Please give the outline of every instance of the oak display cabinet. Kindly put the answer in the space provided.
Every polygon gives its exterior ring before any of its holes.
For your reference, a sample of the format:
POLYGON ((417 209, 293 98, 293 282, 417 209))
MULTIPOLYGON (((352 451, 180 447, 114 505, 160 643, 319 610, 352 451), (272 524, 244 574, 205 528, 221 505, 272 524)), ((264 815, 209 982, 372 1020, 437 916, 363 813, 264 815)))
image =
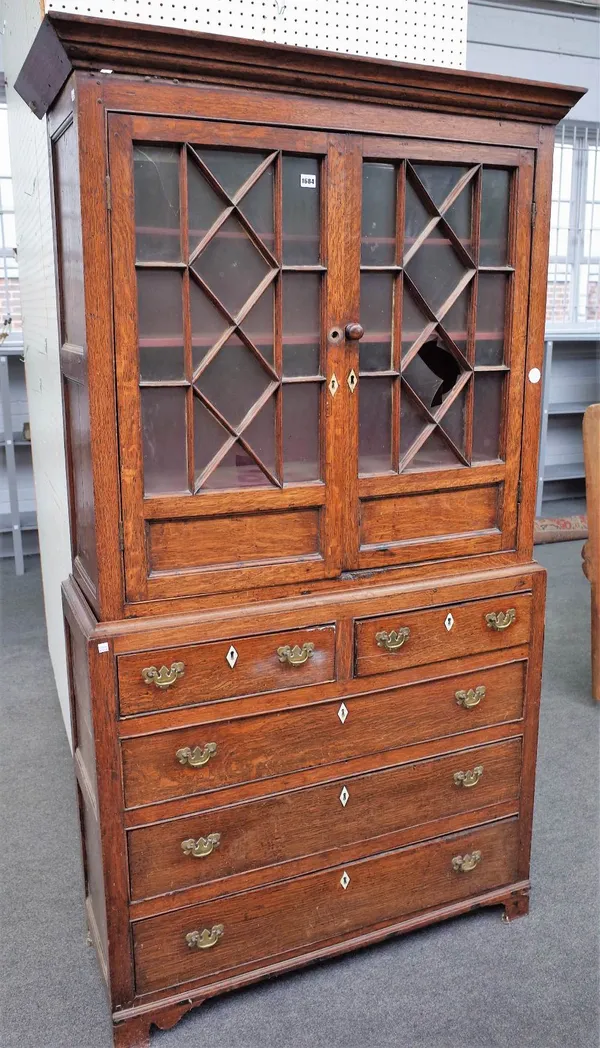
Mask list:
POLYGON ((151 1023, 165 1029, 209 996, 481 906, 501 904, 509 918, 526 913, 544 611, 545 574, 532 560, 553 129, 583 92, 576 89, 53 14, 45 19, 16 85, 37 116, 47 113, 53 169, 73 561, 64 596, 89 927, 109 989, 115 1044, 146 1045, 151 1023))

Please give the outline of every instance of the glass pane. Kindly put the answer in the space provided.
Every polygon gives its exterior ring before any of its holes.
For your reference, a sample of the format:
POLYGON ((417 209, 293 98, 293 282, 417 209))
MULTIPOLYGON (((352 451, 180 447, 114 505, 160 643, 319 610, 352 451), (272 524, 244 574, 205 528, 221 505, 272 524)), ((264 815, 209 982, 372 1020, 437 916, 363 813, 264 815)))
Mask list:
POLYGON ((272 164, 263 174, 242 199, 239 205, 240 210, 267 247, 272 251, 274 247, 273 191, 274 172, 272 164))
POLYGON ((186 390, 182 388, 144 388, 141 392, 144 487, 145 494, 175 493, 187 491, 186 419, 186 390))
POLYGON ((14 211, 14 200, 12 182, 11 178, 2 178, 0 181, 0 203, 3 211, 14 211))
POLYGON ((415 239, 422 231, 432 217, 427 209, 420 199, 407 178, 405 190, 405 234, 404 251, 411 247, 415 239))
POLYGON ((504 347, 505 307, 508 277, 504 274, 490 273, 480 273, 478 280, 478 291, 476 337, 476 365, 499 365, 503 363, 504 347))
POLYGON ((361 253, 361 262, 365 265, 388 265, 395 263, 396 225, 396 169, 393 164, 375 163, 364 163, 363 168, 361 253))
POLYGON ((269 271, 269 266, 237 219, 232 215, 225 222, 194 262, 193 267, 232 315, 236 315, 269 271))
POLYGON ((272 282, 266 289, 244 319, 241 326, 243 330, 268 362, 273 364, 274 354, 273 344, 274 338, 273 330, 274 312, 274 285, 272 282))
POLYGON ((271 379, 250 349, 234 334, 228 340, 198 378, 196 385, 229 423, 234 428, 238 426, 270 384, 271 379))
POLYGON ((194 454, 195 476, 196 482, 216 454, 229 439, 230 435, 198 397, 194 394, 194 454))
POLYGON ((208 351, 230 325, 226 319, 196 282, 190 275, 189 286, 193 367, 195 371, 208 351))
POLYGON ((191 252, 195 249, 219 215, 225 210, 227 203, 211 186, 193 158, 188 157, 187 167, 189 248, 191 252))
POLYGON ((460 367, 455 357, 449 351, 442 340, 435 334, 431 339, 424 344, 408 366, 403 371, 403 377, 427 407, 434 410, 440 405, 445 397, 453 388, 460 374, 460 367))
POLYGON ((320 345, 321 315, 320 306, 321 276, 317 273, 285 273, 283 277, 283 374, 288 377, 318 375, 320 368, 320 345))
POLYGON ((474 413, 473 424, 473 444, 472 461, 496 460, 499 456, 503 386, 504 378, 502 373, 484 373, 475 373, 474 413))
MULTIPOLYGON (((204 482, 203 489, 227 489, 268 486, 270 482, 253 458, 239 442, 235 442, 204 482)), ((229 438, 229 434, 225 431, 199 399, 195 397, 195 447, 197 476, 229 438)), ((271 471, 275 471, 274 426, 274 401, 272 397, 256 418, 244 432, 244 437, 258 456, 271 471)))
POLYGON ((286 484, 320 479, 320 463, 319 459, 320 441, 319 432, 321 385, 310 383, 283 385, 283 460, 284 480, 286 484))
POLYGON ((427 425, 428 421, 423 414, 415 405, 412 399, 403 386, 401 387, 400 419, 400 451, 401 459, 406 454, 415 440, 427 425))
POLYGON ((480 265, 505 265, 507 260, 510 183, 510 172, 504 169, 484 168, 482 182, 480 249, 480 265))
MULTIPOLYGON (((435 204, 440 207, 460 180, 469 170, 468 166, 448 165, 412 164, 435 204)), ((444 217, 456 234, 468 248, 471 238, 471 226, 472 192, 473 180, 470 180, 457 199, 445 213, 444 217)))
POLYGON ((202 486, 202 490, 214 490, 252 488, 270 486, 270 482, 254 460, 247 452, 241 444, 235 442, 216 468, 210 475, 202 486))
POLYGON ((410 462, 408 468, 410 470, 417 469, 422 470, 429 469, 453 467, 461 465, 460 461, 436 429, 427 439, 410 462))
POLYGON ((179 148, 172 146, 136 145, 134 150, 135 221, 136 231, 136 255, 139 261, 177 261, 181 259, 180 238, 179 182, 179 148))
POLYGON ((314 158, 283 156, 283 263, 289 265, 308 265, 320 263, 320 180, 319 161, 314 158))
POLYGON ((460 180, 469 170, 467 165, 456 165, 421 163, 413 163, 412 166, 437 207, 441 206, 460 180))
POLYGON ((406 271, 417 287, 423 297, 434 312, 440 308, 465 274, 466 270, 447 238, 442 235, 439 229, 434 229, 406 266, 406 271))
MULTIPOLYGON (((243 437, 256 456, 272 474, 276 474, 275 425, 275 399, 273 395, 262 408, 257 416, 244 431, 243 437)), ((270 483, 268 479, 261 471, 262 483, 270 483)))
POLYGON ((366 378, 360 382, 359 397, 359 469, 362 474, 388 473, 392 471, 391 425, 392 421, 392 378, 366 378))
POLYGON ((182 379, 184 374, 182 299, 182 280, 180 272, 165 270, 139 270, 137 274, 138 288, 138 321, 140 376, 142 380, 151 381, 182 379))
POLYGON ((445 432, 464 455, 465 452, 465 429, 466 407, 466 391, 464 388, 454 400, 440 421, 439 425, 445 432))
POLYGON ((402 353, 406 352, 414 343, 426 327, 430 322, 428 316, 427 318, 416 303, 409 290, 406 284, 404 284, 403 291, 402 318, 402 353))
POLYGON ((200 147, 195 147, 196 152, 228 195, 233 196, 256 170, 268 154, 263 152, 204 148, 200 147))
POLYGON ((467 345, 467 335, 468 319, 472 289, 471 283, 466 289, 458 298, 444 315, 442 321, 442 325, 445 331, 452 339, 459 349, 466 355, 467 345))
POLYGON ((392 366, 393 289, 394 279, 393 274, 364 272, 361 275, 361 285, 360 294, 361 298, 360 321, 366 331, 359 345, 360 371, 389 370, 392 366))

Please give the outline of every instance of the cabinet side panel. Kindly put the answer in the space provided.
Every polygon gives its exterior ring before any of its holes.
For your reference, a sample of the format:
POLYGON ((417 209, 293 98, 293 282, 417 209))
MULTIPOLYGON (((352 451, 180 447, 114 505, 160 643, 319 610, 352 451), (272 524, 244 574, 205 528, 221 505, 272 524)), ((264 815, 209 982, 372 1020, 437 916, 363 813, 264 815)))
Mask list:
POLYGON ((52 142, 53 169, 55 185, 55 212, 61 341, 61 363, 64 379, 65 420, 68 463, 72 544, 76 570, 89 598, 95 603, 97 592, 97 562, 87 370, 82 236, 81 231, 78 145, 76 123, 70 122, 52 142))
POLYGON ((84 872, 84 885, 88 926, 96 948, 104 976, 108 979, 108 937, 100 827, 98 817, 96 762, 91 691, 87 649, 87 638, 65 601, 64 606, 73 745, 84 872))

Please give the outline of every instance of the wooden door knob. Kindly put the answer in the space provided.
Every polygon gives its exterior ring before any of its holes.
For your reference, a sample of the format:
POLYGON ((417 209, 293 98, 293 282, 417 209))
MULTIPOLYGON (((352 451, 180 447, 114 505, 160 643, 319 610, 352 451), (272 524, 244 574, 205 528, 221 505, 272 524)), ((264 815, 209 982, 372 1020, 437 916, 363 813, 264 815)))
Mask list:
POLYGON ((345 326, 345 335, 347 340, 356 341, 361 339, 364 334, 364 329, 360 323, 351 323, 345 326))

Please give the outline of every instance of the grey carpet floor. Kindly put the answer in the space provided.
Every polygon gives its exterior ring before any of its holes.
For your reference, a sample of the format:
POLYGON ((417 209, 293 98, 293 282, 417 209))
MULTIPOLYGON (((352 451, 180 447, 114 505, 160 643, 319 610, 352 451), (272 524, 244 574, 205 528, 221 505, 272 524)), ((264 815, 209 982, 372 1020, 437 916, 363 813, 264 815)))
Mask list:
MULTIPOLYGON (((215 1000, 185 1017, 171 1032, 152 1031, 155 1048, 392 1048, 596 1048, 600 1028, 598 1006, 598 712, 589 696, 589 591, 580 569, 580 543, 567 542, 537 548, 538 558, 549 570, 549 599, 532 869, 533 889, 530 916, 505 925, 498 910, 483 911, 215 1000)), ((111 1048, 106 996, 93 952, 85 944, 80 857, 70 754, 62 724, 47 654, 38 568, 30 559, 26 576, 16 580, 8 563, 0 564, 2 596, 0 691, 2 829, 0 850, 2 897, 0 940, 2 1020, 0 1043, 4 1048, 111 1048)))

